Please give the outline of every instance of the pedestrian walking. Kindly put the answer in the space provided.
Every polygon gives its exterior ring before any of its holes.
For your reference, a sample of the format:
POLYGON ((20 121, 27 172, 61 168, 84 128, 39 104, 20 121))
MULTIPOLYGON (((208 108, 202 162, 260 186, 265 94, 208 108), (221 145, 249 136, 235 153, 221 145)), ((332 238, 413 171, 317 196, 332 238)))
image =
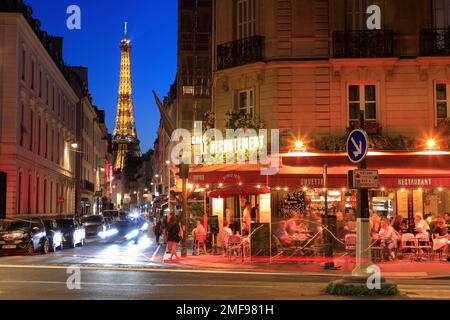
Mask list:
POLYGON ((168 250, 170 254, 171 254, 169 260, 173 260, 174 255, 177 260, 181 258, 177 255, 177 246, 178 244, 181 240, 183 236, 182 230, 179 224, 178 219, 176 215, 172 215, 167 227, 167 236, 168 250))
POLYGON ((159 245, 159 241, 163 230, 162 230, 163 228, 161 220, 158 220, 158 221, 154 226, 153 230, 155 235, 157 245, 158 243, 159 245))

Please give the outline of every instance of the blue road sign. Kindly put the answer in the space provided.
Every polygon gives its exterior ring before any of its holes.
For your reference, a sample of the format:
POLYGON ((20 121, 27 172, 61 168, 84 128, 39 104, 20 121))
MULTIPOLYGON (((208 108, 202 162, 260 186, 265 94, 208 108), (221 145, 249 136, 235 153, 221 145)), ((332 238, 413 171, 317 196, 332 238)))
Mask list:
POLYGON ((369 143, 368 137, 366 132, 360 129, 358 129, 351 132, 348 138, 347 143, 347 151, 349 159, 354 163, 358 163, 364 160, 366 156, 368 151, 369 143))

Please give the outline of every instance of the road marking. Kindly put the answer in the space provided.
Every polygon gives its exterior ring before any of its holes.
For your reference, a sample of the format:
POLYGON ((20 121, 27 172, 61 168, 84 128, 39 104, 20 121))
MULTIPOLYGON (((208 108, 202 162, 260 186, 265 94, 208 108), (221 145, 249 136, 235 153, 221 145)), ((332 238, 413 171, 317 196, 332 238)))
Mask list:
MULTIPOLYGON (((174 273, 187 273, 210 274, 229 274, 244 275, 285 276, 302 276, 302 274, 294 273, 257 272, 251 271, 238 271, 216 270, 183 269, 157 268, 158 264, 152 264, 153 268, 145 267, 137 268, 139 267, 124 267, 102 266, 84 266, 74 263, 78 267, 83 270, 114 271, 124 271, 147 272, 174 273)), ((54 265, 0 265, 0 269, 42 269, 65 270, 69 267, 68 266, 54 265)), ((343 275, 310 274, 306 274, 303 276, 311 276, 337 278, 343 275)))
POLYGON ((151 261, 154 261, 155 256, 157 255, 161 247, 161 245, 158 245, 158 246, 153 254, 151 258, 151 261))
MULTIPOLYGON (((201 287, 210 288, 214 287, 235 288, 268 288, 279 287, 281 284, 265 285, 261 285, 231 284, 195 284, 197 283, 188 284, 172 283, 174 284, 164 283, 159 284, 155 283, 112 283, 90 282, 81 282, 80 285, 91 286, 107 286, 130 287, 142 286, 149 287, 201 287)), ((58 281, 36 281, 7 280, 3 281, 0 281, 0 283, 5 284, 33 284, 46 285, 50 284, 59 285, 66 285, 66 282, 58 281)), ((308 283, 312 286, 314 284, 308 283)), ((320 285, 318 283, 314 285, 320 285)))

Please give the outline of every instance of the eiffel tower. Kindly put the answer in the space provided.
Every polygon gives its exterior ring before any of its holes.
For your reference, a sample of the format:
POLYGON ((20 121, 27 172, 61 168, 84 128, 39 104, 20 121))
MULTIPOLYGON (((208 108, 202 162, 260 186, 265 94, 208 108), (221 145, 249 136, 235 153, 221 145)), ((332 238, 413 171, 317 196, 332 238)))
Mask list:
POLYGON ((127 36, 127 23, 125 23, 125 28, 124 37, 121 41, 120 46, 121 53, 120 72, 117 109, 116 114, 115 125, 113 133, 113 145, 114 167, 115 171, 122 171, 124 168, 126 155, 130 154, 133 156, 141 156, 139 141, 137 137, 135 126, 133 106, 132 95, 131 72, 131 64, 130 60, 131 42, 127 36))

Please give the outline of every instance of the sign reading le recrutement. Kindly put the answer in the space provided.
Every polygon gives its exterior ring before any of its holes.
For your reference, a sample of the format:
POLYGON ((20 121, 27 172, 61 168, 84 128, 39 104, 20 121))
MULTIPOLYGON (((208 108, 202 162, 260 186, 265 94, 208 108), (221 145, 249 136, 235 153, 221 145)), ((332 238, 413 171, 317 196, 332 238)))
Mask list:
POLYGON ((362 161, 366 158, 368 151, 369 144, 369 140, 366 132, 360 129, 358 129, 351 132, 348 138, 347 143, 347 151, 350 161, 354 163, 358 163, 362 161))

